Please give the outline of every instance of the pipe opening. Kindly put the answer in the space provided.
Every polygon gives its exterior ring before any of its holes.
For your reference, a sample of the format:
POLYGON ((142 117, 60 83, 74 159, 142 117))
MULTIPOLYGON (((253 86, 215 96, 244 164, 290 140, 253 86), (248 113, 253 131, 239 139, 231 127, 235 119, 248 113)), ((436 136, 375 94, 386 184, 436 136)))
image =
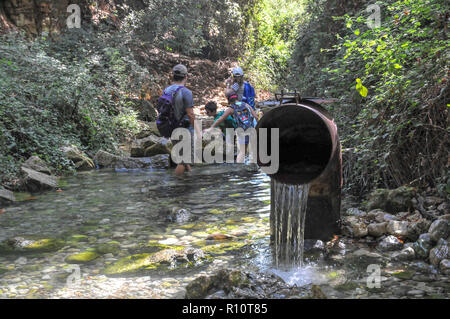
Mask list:
MULTIPOLYGON (((270 176, 276 180, 284 183, 295 184, 303 184, 308 183, 320 176, 327 166, 332 154, 333 147, 333 143, 330 131, 327 125, 328 119, 317 110, 306 105, 290 104, 274 108, 265 114, 259 122, 257 128, 268 128, 268 153, 271 154, 270 142, 271 134, 271 128, 279 128, 279 168, 278 172, 270 176)), ((258 157, 258 164, 261 166, 268 165, 260 162, 258 157)))

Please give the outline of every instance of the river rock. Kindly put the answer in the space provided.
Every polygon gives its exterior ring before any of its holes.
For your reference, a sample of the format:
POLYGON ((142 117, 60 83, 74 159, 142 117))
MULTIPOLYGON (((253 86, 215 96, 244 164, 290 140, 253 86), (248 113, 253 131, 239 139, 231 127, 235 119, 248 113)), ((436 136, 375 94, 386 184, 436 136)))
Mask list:
POLYGON ((412 200, 415 196, 415 189, 410 187, 403 186, 396 189, 391 190, 387 189, 378 189, 374 191, 370 194, 368 199, 367 206, 368 210, 372 210, 378 208, 390 213, 395 213, 408 211, 413 207, 412 200))
POLYGON ((164 144, 165 139, 162 138, 150 133, 150 134, 142 138, 136 140, 132 143, 130 151, 131 155, 131 157, 144 157, 145 155, 145 150, 150 147, 156 144, 164 144))
POLYGON ((449 244, 445 241, 444 241, 439 244, 435 248, 431 249, 429 257, 430 263, 434 265, 434 266, 438 266, 441 261, 441 260, 450 258, 449 257, 449 244))
POLYGON ((0 188, 0 205, 5 205, 15 201, 16 200, 13 192, 12 192, 1 187, 0 188))
POLYGON ((431 222, 423 218, 421 218, 417 220, 409 223, 407 227, 407 238, 411 240, 412 241, 416 241, 419 237, 422 234, 427 232, 431 224, 431 222))
POLYGON ((112 265, 107 267, 104 272, 108 275, 130 274, 140 271, 156 270, 162 267, 169 269, 174 269, 183 266, 194 266, 203 259, 205 258, 205 254, 201 249, 187 248, 182 249, 165 249, 155 253, 134 255, 120 259, 112 265))
POLYGON ((388 222, 386 229, 389 234, 396 236, 406 236, 407 234, 408 221, 396 221, 392 220, 388 222))
POLYGON ((158 168, 167 168, 170 166, 169 159, 169 155, 165 154, 154 156, 150 158, 136 158, 120 156, 114 155, 104 151, 100 150, 94 157, 94 161, 102 168, 118 168, 135 169, 158 168))
POLYGON ((21 169, 25 177, 22 180, 22 184, 24 188, 28 191, 32 193, 52 189, 57 187, 57 177, 38 172, 32 169, 21 166, 23 167, 21 169))
POLYGON ((344 219, 344 226, 345 224, 343 231, 348 235, 357 238, 363 237, 367 236, 368 232, 368 230, 366 224, 361 220, 355 216, 346 216, 344 219))
POLYGON ((432 242, 431 238, 428 233, 427 233, 420 235, 418 240, 413 244, 413 248, 416 254, 416 256, 424 259, 428 257, 431 249, 432 247, 432 242))
POLYGON ((356 216, 361 217, 366 216, 366 214, 365 212, 360 210, 356 208, 350 208, 346 210, 345 215, 350 216, 356 216))
POLYGON ((407 247, 398 252, 394 252, 392 256, 392 259, 396 261, 410 261, 415 259, 415 252, 413 248, 411 247, 407 247))
POLYGON ((363 267, 367 267, 367 265, 374 264, 379 264, 383 262, 383 256, 380 254, 376 252, 370 251, 369 250, 364 248, 360 248, 347 257, 348 260, 352 263, 354 263, 363 267))
POLYGON ((194 217, 191 212, 187 209, 180 208, 176 207, 173 207, 171 211, 169 213, 166 209, 161 213, 166 214, 167 214, 166 219, 171 222, 182 223, 184 223, 190 221, 194 219, 194 217))
POLYGON ((369 235, 377 238, 378 237, 380 237, 386 233, 387 229, 387 223, 385 222, 381 222, 383 223, 373 223, 368 225, 367 230, 368 228, 368 233, 369 235))
POLYGON ((161 154, 170 154, 170 150, 166 145, 159 143, 155 143, 155 144, 145 149, 144 155, 145 157, 149 157, 161 154))
POLYGON ((84 252, 68 256, 65 260, 67 263, 78 264, 87 264, 98 258, 100 256, 98 253, 91 251, 87 251, 85 252, 84 252))
POLYGON ((431 239, 436 242, 440 240, 438 239, 444 238, 446 239, 449 235, 449 221, 442 219, 438 219, 433 222, 430 227, 428 232, 429 232, 431 239))
POLYGON ((449 211, 450 211, 450 206, 448 202, 444 202, 438 206, 437 209, 440 212, 445 213, 449 211))
POLYGON ((51 170, 43 160, 37 156, 32 156, 26 160, 22 165, 22 167, 25 167, 31 169, 40 173, 42 173, 50 175, 53 174, 51 170))
POLYGON ((63 247, 64 243, 62 240, 49 238, 45 238, 37 239, 21 237, 14 237, 6 240, 0 243, 0 251, 7 252, 47 252, 56 251, 63 247))
POLYGON ((95 165, 92 159, 90 158, 83 152, 73 145, 67 145, 69 146, 65 146, 61 147, 61 151, 65 154, 66 157, 74 163, 76 169, 79 170, 85 170, 94 169, 95 165))
POLYGON ((390 235, 380 241, 377 247, 380 251, 392 251, 401 249, 403 247, 403 243, 398 240, 395 236, 390 235))
POLYGON ((450 260, 448 259, 444 259, 440 261, 439 268, 442 273, 446 275, 450 275, 450 260))

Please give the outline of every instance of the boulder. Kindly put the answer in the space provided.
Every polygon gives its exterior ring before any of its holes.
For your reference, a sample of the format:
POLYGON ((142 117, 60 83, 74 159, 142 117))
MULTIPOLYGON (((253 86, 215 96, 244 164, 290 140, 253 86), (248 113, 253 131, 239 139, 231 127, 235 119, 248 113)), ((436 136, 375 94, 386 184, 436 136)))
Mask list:
POLYGON ((173 207, 171 212, 167 214, 167 215, 166 219, 171 222, 182 223, 187 222, 193 219, 192 213, 189 210, 175 207, 173 207))
POLYGON ((0 205, 6 205, 16 200, 13 192, 12 192, 1 187, 0 188, 0 205))
POLYGON ((52 171, 42 159, 36 156, 31 156, 30 158, 25 161, 22 165, 22 167, 25 167, 33 170, 38 172, 50 175, 52 174, 52 171))
POLYGON ((442 238, 446 239, 449 235, 450 233, 450 222, 444 219, 438 219, 433 222, 430 227, 428 231, 432 240, 436 242, 438 241, 442 238))
POLYGON ((50 238, 35 238, 13 237, 15 238, 10 238, 0 243, 0 251, 7 253, 28 252, 32 253, 37 252, 47 252, 56 251, 63 247, 64 243, 62 240, 50 238))
POLYGON ((392 251, 401 249, 403 247, 403 243, 400 241, 394 236, 390 235, 391 236, 388 236, 379 242, 377 249, 381 251, 392 251))
POLYGON ((385 222, 381 223, 373 223, 368 225, 367 230, 368 228, 368 233, 369 235, 377 238, 378 237, 380 237, 386 233, 387 229, 386 230, 387 223, 385 222))
POLYGON ((68 256, 65 260, 67 263, 78 264, 87 264, 98 258, 100 256, 98 253, 91 251, 87 251, 85 252, 84 252, 68 256))
POLYGON ((71 160, 74 164, 76 169, 79 170, 85 170, 94 169, 95 165, 92 159, 90 158, 83 152, 73 145, 68 145, 70 146, 62 146, 61 150, 69 160, 71 160))
POLYGON ((158 143, 165 144, 166 140, 153 134, 148 134, 150 135, 143 137, 145 138, 138 139, 133 142, 130 149, 131 157, 144 157, 145 155, 145 150, 150 147, 158 143))
POLYGON ((439 267, 440 271, 445 275, 450 275, 450 260, 448 259, 444 259, 440 261, 439 267))
POLYGON ((419 239, 413 244, 413 248, 415 252, 417 257, 419 257, 423 259, 426 259, 429 255, 430 251, 432 247, 432 241, 428 233, 419 236, 419 239))
POLYGON ((97 152, 93 160, 102 168, 118 168, 135 169, 158 168, 166 168, 170 167, 169 159, 169 155, 165 154, 159 155, 149 158, 136 158, 120 156, 114 155, 101 150, 97 152))
POLYGON ((160 143, 156 143, 151 146, 146 148, 144 152, 144 156, 147 157, 149 157, 162 154, 170 154, 170 150, 167 145, 165 145, 160 143))
POLYGON ((343 231, 348 235, 356 238, 360 238, 368 235, 368 230, 366 224, 361 220, 355 216, 346 216, 344 219, 344 227, 343 231))
POLYGON ((415 250, 411 247, 407 247, 398 252, 394 252, 392 256, 392 259, 395 261, 410 261, 415 259, 415 250))
POLYGON ((393 220, 389 221, 386 228, 387 232, 391 235, 398 236, 406 236, 407 234, 407 228, 409 223, 406 221, 398 221, 393 220))
POLYGON ((449 252, 449 243, 445 241, 442 241, 442 242, 435 247, 436 248, 431 249, 429 256, 430 263, 434 265, 434 266, 438 266, 442 260, 447 259, 450 257, 449 252))
POLYGON ((391 190, 387 189, 378 189, 372 192, 369 196, 367 206, 368 210, 379 209, 385 210, 386 212, 393 213, 408 211, 413 208, 413 204, 412 200, 415 195, 415 188, 403 186, 396 189, 391 190))
POLYGON ((416 221, 412 222, 409 223, 407 227, 407 238, 413 241, 416 241, 419 237, 422 234, 427 232, 430 226, 431 222, 423 218, 421 218, 416 221))
POLYGON ((24 175, 22 182, 23 188, 32 193, 57 188, 57 178, 54 176, 41 173, 29 168, 23 167, 21 169, 24 175))

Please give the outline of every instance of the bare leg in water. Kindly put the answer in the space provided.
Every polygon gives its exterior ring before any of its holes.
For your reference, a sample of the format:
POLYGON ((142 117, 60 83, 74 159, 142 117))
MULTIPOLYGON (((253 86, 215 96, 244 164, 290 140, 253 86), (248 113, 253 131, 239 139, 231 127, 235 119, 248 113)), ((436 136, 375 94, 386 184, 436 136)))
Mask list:
POLYGON ((175 170, 175 174, 179 176, 184 174, 185 170, 186 171, 190 172, 192 169, 190 165, 186 164, 178 164, 175 170))

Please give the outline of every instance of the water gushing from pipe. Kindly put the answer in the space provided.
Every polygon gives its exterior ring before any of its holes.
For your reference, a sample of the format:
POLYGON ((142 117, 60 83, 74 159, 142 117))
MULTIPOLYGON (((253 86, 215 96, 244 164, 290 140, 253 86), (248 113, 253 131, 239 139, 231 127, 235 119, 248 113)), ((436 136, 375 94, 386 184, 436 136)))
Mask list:
POLYGON ((272 179, 271 184, 271 201, 272 205, 271 214, 271 230, 272 242, 274 246, 273 250, 276 267, 301 267, 303 263, 305 220, 310 184, 294 185, 286 184, 272 179))

